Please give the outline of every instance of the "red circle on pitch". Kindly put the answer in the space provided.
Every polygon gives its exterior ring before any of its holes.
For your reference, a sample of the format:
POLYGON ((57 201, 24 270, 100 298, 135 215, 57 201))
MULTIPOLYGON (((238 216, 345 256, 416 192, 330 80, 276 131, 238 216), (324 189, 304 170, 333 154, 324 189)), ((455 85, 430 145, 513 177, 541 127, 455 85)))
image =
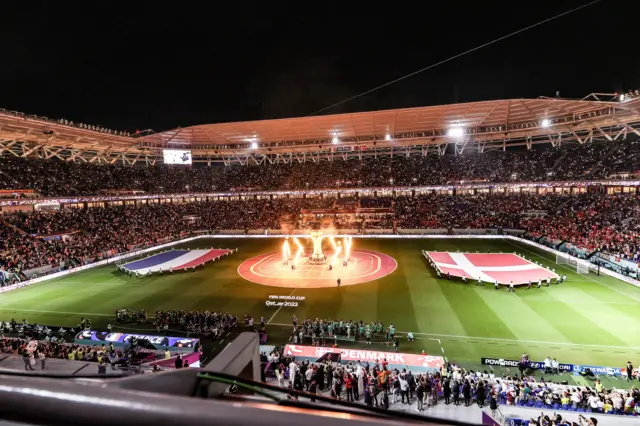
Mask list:
POLYGON ((290 265, 285 265, 282 258, 282 253, 266 253, 244 261, 238 268, 238 273, 247 280, 258 284, 277 287, 300 288, 313 288, 336 287, 338 278, 341 278, 341 286, 361 284, 382 278, 393 272, 398 267, 395 259, 385 254, 367 250, 355 250, 350 253, 349 260, 346 267, 338 260, 331 271, 328 265, 310 265, 303 258, 293 271, 290 265))

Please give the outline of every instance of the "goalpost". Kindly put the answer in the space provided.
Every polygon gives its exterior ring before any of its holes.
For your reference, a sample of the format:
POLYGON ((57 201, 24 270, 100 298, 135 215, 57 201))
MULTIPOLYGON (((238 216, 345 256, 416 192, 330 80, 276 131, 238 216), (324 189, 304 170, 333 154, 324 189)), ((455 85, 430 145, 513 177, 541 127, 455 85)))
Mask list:
POLYGON ((580 274, 585 275, 589 274, 590 270, 590 268, 588 264, 584 264, 583 262, 578 262, 577 265, 577 273, 580 274))
POLYGON ((556 264, 561 265, 566 265, 571 268, 575 268, 577 273, 583 275, 589 274, 590 270, 589 264, 579 260, 570 256, 563 256, 556 253, 556 264))

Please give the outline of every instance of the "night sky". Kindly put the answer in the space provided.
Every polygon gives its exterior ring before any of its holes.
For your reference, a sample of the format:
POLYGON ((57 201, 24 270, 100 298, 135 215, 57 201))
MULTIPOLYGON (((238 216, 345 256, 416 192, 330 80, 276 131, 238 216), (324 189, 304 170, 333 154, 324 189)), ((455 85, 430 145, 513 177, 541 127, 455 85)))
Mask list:
MULTIPOLYGON (((116 7, 107 2, 85 2, 79 7, 61 7, 60 2, 32 3, 22 7, 12 2, 2 5, 0 24, 0 107, 25 112, 132 131, 150 128, 156 131, 196 124, 302 116, 471 48, 580 5, 587 1, 561 0, 550 2, 411 2, 357 3, 343 2, 300 2, 287 6, 255 6, 250 2, 185 2, 121 3, 127 7, 116 7)), ((637 24, 639 8, 635 1, 605 0, 599 3, 325 112, 338 113, 496 99, 553 96, 558 89, 563 97, 581 97, 593 92, 611 92, 640 88, 640 38, 637 24)))

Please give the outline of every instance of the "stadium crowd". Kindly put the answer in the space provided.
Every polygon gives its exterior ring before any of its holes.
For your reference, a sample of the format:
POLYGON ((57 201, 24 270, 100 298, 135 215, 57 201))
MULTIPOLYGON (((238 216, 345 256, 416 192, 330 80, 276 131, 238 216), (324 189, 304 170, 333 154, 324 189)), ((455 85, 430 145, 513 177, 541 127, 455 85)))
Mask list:
POLYGON ((166 332, 172 327, 179 326, 181 331, 206 336, 210 336, 214 339, 223 336, 238 326, 238 318, 230 313, 202 311, 184 311, 162 310, 155 312, 155 317, 154 324, 159 333, 162 329, 166 332))
POLYGON ((66 344, 62 335, 59 339, 54 333, 45 334, 45 338, 39 341, 33 338, 29 339, 13 338, 4 338, 4 335, 0 340, 0 353, 5 353, 23 357, 25 364, 25 370, 35 370, 34 366, 42 370, 46 369, 46 360, 51 358, 90 362, 115 364, 125 355, 121 350, 110 347, 104 344, 91 346, 83 345, 66 344))
POLYGON ((293 355, 277 348, 270 355, 262 354, 261 358, 268 372, 272 372, 278 385, 351 402, 363 402, 367 405, 391 409, 396 404, 415 406, 415 410, 421 412, 438 403, 469 406, 476 403, 481 408, 488 405, 494 411, 499 404, 526 406, 547 409, 603 414, 638 414, 640 410, 640 390, 636 389, 605 389, 598 379, 592 387, 560 384, 525 376, 510 376, 508 372, 501 377, 489 372, 469 370, 448 362, 440 371, 424 373, 414 373, 405 369, 390 368, 386 358, 373 363, 356 361, 341 365, 335 363, 330 354, 321 362, 297 361, 293 355))
POLYGON ((387 342, 394 342, 395 328, 392 323, 386 328, 382 322, 376 322, 366 323, 362 321, 322 319, 317 319, 306 318, 301 324, 297 325, 297 320, 294 316, 293 322, 294 328, 289 341, 295 344, 308 344, 316 346, 321 345, 323 341, 341 338, 366 340, 369 344, 372 337, 385 337, 387 342))
POLYGON ((446 230, 475 228, 524 229, 535 235, 584 247, 589 252, 599 250, 637 262, 640 249, 640 198, 630 194, 607 195, 602 193, 577 194, 517 195, 462 195, 428 194, 411 197, 383 197, 341 201, 334 199, 312 198, 261 199, 226 201, 211 201, 115 206, 15 214, 0 217, 0 280, 4 284, 24 278, 23 272, 40 266, 65 267, 80 265, 116 254, 185 237, 198 230, 255 229, 276 229, 285 230, 322 226, 363 231, 367 228, 408 229, 441 229, 446 230), (375 218, 344 216, 341 209, 350 206, 387 207, 393 213, 375 218), (301 210, 312 208, 334 209, 335 215, 324 214, 316 218, 301 215, 301 210))
POLYGON ((485 153, 467 152, 457 155, 450 154, 419 157, 394 156, 374 159, 366 156, 364 160, 340 160, 316 163, 312 162, 269 165, 233 165, 228 167, 217 165, 209 167, 197 164, 191 167, 181 167, 161 165, 149 166, 143 164, 134 166, 113 164, 107 165, 21 158, 6 154, 2 156, 3 167, 0 171, 0 190, 32 190, 44 196, 93 195, 109 190, 137 190, 149 193, 175 193, 237 190, 312 189, 350 187, 411 186, 443 184, 465 180, 497 182, 561 180, 576 180, 606 178, 620 173, 633 174, 640 169, 640 144, 637 140, 611 143, 569 144, 555 148, 536 146, 531 150, 490 151, 485 153))

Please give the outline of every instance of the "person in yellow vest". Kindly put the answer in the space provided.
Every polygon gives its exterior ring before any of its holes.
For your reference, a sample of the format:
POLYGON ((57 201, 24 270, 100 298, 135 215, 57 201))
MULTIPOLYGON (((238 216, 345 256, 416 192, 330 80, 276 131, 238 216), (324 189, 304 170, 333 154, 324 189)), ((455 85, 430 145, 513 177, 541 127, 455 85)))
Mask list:
POLYGON ((75 360, 75 351, 70 351, 68 354, 68 359, 71 360, 75 360))
POLYGON ((164 357, 165 355, 165 359, 170 359, 171 357, 170 351, 167 348, 165 351, 164 357))
POLYGON ((84 353, 83 351, 80 347, 77 352, 77 359, 79 360, 83 360, 84 358, 83 359, 84 353))
POLYGON ((97 360, 98 364, 102 364, 103 355, 103 351, 102 353, 101 351, 97 353, 97 360))
POLYGON ((597 379, 595 384, 595 388, 597 393, 602 393, 603 391, 603 386, 599 379, 597 379))

